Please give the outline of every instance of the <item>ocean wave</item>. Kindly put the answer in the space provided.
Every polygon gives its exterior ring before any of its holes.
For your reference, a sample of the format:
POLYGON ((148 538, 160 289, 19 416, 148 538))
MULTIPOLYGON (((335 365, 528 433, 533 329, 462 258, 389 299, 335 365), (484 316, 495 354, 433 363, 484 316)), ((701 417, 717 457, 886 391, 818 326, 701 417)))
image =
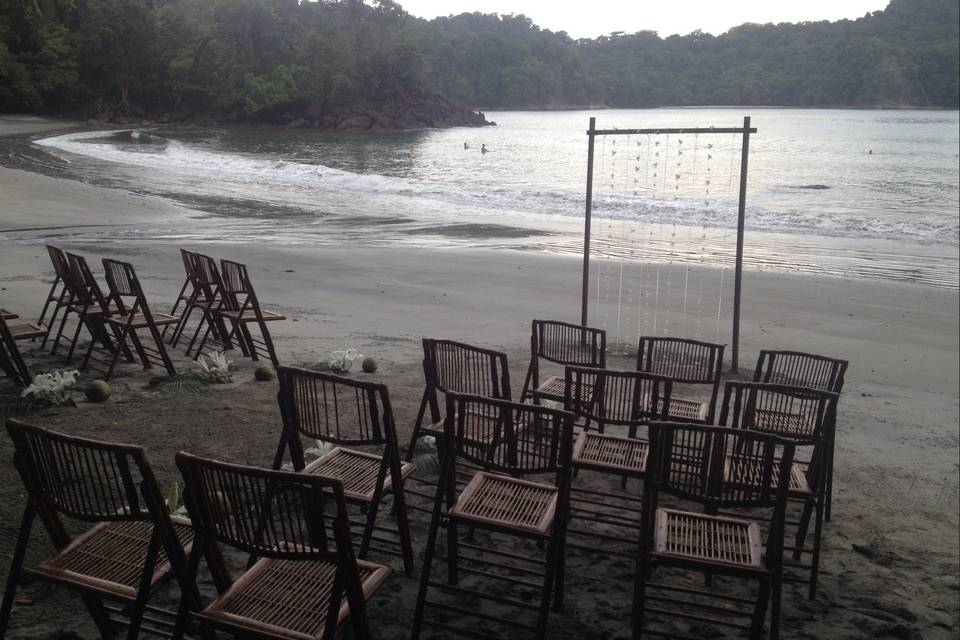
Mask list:
MULTIPOLYGON (((209 150, 160 136, 146 129, 106 132, 100 131, 72 133, 34 141, 41 148, 149 171, 154 180, 165 181, 176 190, 179 177, 185 190, 227 191, 248 190, 257 198, 283 200, 285 194, 342 198, 343 193, 409 197, 431 200, 459 207, 479 217, 486 212, 502 214, 583 217, 584 199, 581 189, 539 188, 509 184, 488 184, 427 180, 351 172, 319 164, 310 164, 273 157, 209 150)), ((748 206, 747 229, 788 234, 812 234, 835 237, 892 239, 928 243, 956 243, 960 229, 958 222, 927 219, 917 216, 881 216, 786 206, 769 196, 748 206)), ((737 227, 737 202, 734 195, 708 199, 686 195, 663 197, 600 189, 595 192, 593 211, 598 218, 661 224, 730 229, 737 227)), ((799 189, 818 190, 802 184, 799 189)))

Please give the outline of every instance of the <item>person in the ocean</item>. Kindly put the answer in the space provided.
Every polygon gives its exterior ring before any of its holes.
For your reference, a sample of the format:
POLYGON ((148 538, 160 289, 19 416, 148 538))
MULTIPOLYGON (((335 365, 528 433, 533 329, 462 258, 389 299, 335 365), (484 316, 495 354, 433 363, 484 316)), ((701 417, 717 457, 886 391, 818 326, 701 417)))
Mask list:
POLYGON ((468 150, 469 148, 469 146, 467 142, 464 142, 464 150, 468 150))
POLYGON ((486 147, 485 144, 482 144, 481 147, 481 152, 485 154, 486 153, 489 151, 486 147))

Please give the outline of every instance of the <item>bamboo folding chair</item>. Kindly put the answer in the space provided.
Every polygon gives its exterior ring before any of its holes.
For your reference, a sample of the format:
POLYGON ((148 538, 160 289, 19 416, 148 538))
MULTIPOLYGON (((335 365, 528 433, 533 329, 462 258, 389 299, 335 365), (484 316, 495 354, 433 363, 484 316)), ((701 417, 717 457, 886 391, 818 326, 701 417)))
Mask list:
POLYGON ((680 396, 674 394, 671 399, 670 419, 713 425, 721 377, 724 349, 723 345, 682 338, 642 336, 639 341, 636 370, 668 376, 673 380, 675 392, 678 384, 706 387, 710 392, 710 399, 705 402, 680 396))
MULTIPOLYGON (((269 358, 275 368, 280 366, 266 322, 285 320, 285 316, 261 308, 245 265, 224 259, 220 261, 223 286, 220 304, 214 309, 214 314, 217 319, 229 322, 232 328, 227 340, 235 336, 238 341, 245 345, 251 358, 257 361, 261 356, 269 358), (260 332, 260 338, 254 338, 249 329, 249 324, 256 324, 260 332)), ((212 331, 213 325, 209 322, 197 351, 198 356, 212 331)))
MULTIPOLYGON (((186 309, 186 317, 178 329, 178 338, 186 330, 186 320, 195 308, 201 311, 201 317, 187 346, 187 356, 191 355, 199 337, 204 330, 210 332, 203 337, 218 342, 223 351, 233 349, 232 341, 223 319, 215 314, 222 302, 231 302, 236 307, 236 298, 223 299, 224 283, 216 260, 204 254, 192 253, 193 273, 197 292, 186 309)), ((245 358, 250 355, 246 342, 238 337, 238 344, 245 358)), ((199 347, 194 355, 199 356, 201 352, 199 347)))
POLYGON ((558 321, 546 320, 533 320, 531 334, 531 359, 520 400, 524 402, 532 399, 536 402, 547 400, 559 403, 564 401, 564 379, 562 375, 553 375, 540 383, 540 361, 544 360, 562 366, 583 366, 601 368, 606 367, 606 331, 558 321))
MULTIPOLYGON (((125 343, 119 341, 119 330, 108 322, 111 312, 111 298, 104 294, 84 257, 73 253, 67 253, 69 268, 65 281, 68 291, 69 301, 62 319, 64 323, 68 314, 73 312, 77 317, 77 323, 67 355, 66 362, 70 362, 77 347, 82 329, 86 328, 92 344, 98 341, 108 353, 113 354, 118 348, 128 362, 133 362, 133 357, 125 343)), ((91 360, 86 356, 81 365, 81 370, 86 370, 91 360)), ((62 322, 55 342, 59 343, 63 329, 62 322)), ((98 363, 105 366, 105 362, 98 363)))
MULTIPOLYGON (((110 298, 117 308, 117 312, 111 312, 106 322, 118 329, 117 340, 120 348, 114 350, 105 375, 106 381, 111 377, 119 356, 126 347, 127 337, 131 341, 144 369, 150 369, 153 364, 162 365, 170 376, 176 375, 176 370, 165 347, 159 327, 177 323, 177 318, 164 314, 156 314, 152 313, 135 270, 131 264, 104 258, 103 263, 110 292, 110 298), (148 330, 154 344, 153 348, 145 345, 136 332, 144 329, 148 330)), ((85 364, 89 362, 95 341, 91 341, 85 360, 85 364)))
POLYGON ((422 342, 424 355, 423 364, 424 376, 426 384, 406 455, 406 461, 412 461, 418 439, 425 435, 437 438, 443 435, 443 419, 440 408, 440 399, 451 392, 511 400, 511 392, 507 357, 505 353, 450 340, 424 338, 422 342), (429 424, 424 423, 429 409, 429 424))
POLYGON ((32 380, 32 375, 19 350, 17 341, 45 337, 47 333, 46 329, 30 324, 9 324, 6 320, 18 318, 17 314, 7 312, 0 315, 0 370, 18 386, 24 387, 30 385, 32 380))
MULTIPOLYGON (((754 374, 754 382, 768 382, 799 386, 828 391, 838 394, 842 392, 848 361, 814 354, 793 351, 761 350, 754 374)), ((836 430, 834 425, 829 446, 829 461, 826 466, 827 476, 825 520, 829 522, 832 514, 833 474, 836 430)))
MULTIPOLYGON (((648 445, 646 426, 652 419, 666 419, 672 387, 670 378, 650 373, 567 366, 565 372, 565 406, 583 426, 574 443, 572 457, 574 474, 585 470, 620 478, 620 492, 587 487, 575 480, 571 492, 571 522, 567 533, 589 539, 587 550, 632 559, 634 555, 623 550, 636 541, 642 502, 639 497, 626 492, 628 479, 641 479, 645 476, 648 445)), ((577 541, 568 543, 570 547, 578 547, 577 541)))
MULTIPOLYGON (((194 253, 180 247, 181 259, 184 267, 185 279, 183 284, 168 315, 178 317, 178 322, 174 327, 169 343, 174 347, 193 309, 192 303, 199 294, 198 288, 195 276, 194 253)), ((170 325, 165 325, 161 334, 166 336, 166 332, 170 325)))
POLYGON ((469 637, 487 637, 482 630, 489 622, 533 632, 539 640, 544 638, 552 594, 555 608, 562 607, 566 529, 569 509, 573 415, 566 411, 473 395, 447 393, 441 473, 436 492, 414 618, 412 640, 418 640, 422 624, 469 637), (511 585, 536 588, 536 583, 477 569, 482 566, 514 570, 518 560, 534 562, 519 554, 506 552, 491 537, 489 543, 462 542, 458 538, 459 525, 478 530, 536 541, 547 552, 542 574, 526 568, 522 573, 543 578, 540 605, 493 592, 508 592, 511 585), (440 525, 446 527, 447 583, 430 580, 440 525), (481 468, 458 494, 457 465, 461 460, 481 468), (460 571, 487 579, 484 590, 471 590, 459 581, 460 571), (427 599, 429 589, 457 596, 456 605, 427 599), (479 603, 496 603, 511 609, 497 616, 483 611, 479 603), (427 605, 445 612, 443 619, 432 619, 424 616, 427 605), (536 625, 520 621, 519 612, 537 612, 536 625), (506 558, 507 564, 483 559, 491 557, 506 558), (453 623, 457 616, 465 628, 458 629, 453 623), (466 603, 464 596, 471 596, 477 603, 466 603), (486 435, 493 430, 492 444, 486 435))
POLYGON ((370 639, 365 603, 383 583, 388 573, 388 567, 356 559, 351 542, 344 487, 340 481, 318 475, 252 468, 206 460, 181 452, 175 459, 185 481, 184 499, 197 532, 186 575, 195 583, 201 557, 205 557, 219 595, 212 603, 197 611, 186 598, 181 604, 174 638, 181 638, 190 617, 205 630, 222 630, 244 638, 332 640, 340 626, 349 618, 357 640, 370 639), (225 546, 250 555, 246 571, 234 581, 222 557, 225 546))
POLYGON ((633 639, 638 640, 644 633, 661 637, 696 637, 695 631, 685 635, 652 627, 649 613, 675 624, 679 618, 739 630, 755 640, 762 636, 768 600, 771 608, 770 638, 779 639, 784 521, 794 448, 793 442, 770 434, 698 424, 653 421, 649 426, 650 440, 644 494, 640 548, 635 581, 633 616, 633 639), (654 568, 676 568, 701 572, 708 577, 718 575, 758 582, 756 601, 720 593, 715 588, 695 589, 684 581, 679 584, 652 581, 654 568), (764 545, 757 520, 717 514, 720 509, 771 509, 764 545), (702 506, 703 513, 660 506, 661 493, 702 506))
MULTIPOLYGON (((57 316, 62 309, 67 306, 69 298, 69 291, 67 287, 67 280, 69 272, 69 264, 64 251, 52 245, 46 245, 47 250, 53 266, 55 276, 36 325, 48 327, 48 332, 55 324, 57 316), (48 321, 44 323, 51 302, 54 306, 48 321)), ((41 348, 45 348, 49 332, 41 344, 41 348)))
MULTIPOLYGON (((392 494, 400 542, 400 552, 407 575, 413 572, 413 554, 403 490, 405 478, 415 469, 412 463, 401 463, 392 408, 387 387, 382 384, 355 380, 335 375, 297 368, 281 366, 277 372, 280 387, 278 396, 283 422, 283 430, 274 462, 274 469, 280 469, 287 451, 295 471, 333 478, 343 483, 345 499, 350 503, 360 505, 366 513, 359 553, 359 558, 366 558, 370 549, 380 505, 386 494, 392 494), (307 465, 302 439, 303 435, 321 444, 337 445, 307 465), (380 454, 348 448, 339 445, 383 447, 380 454)), ((393 544, 393 540, 377 537, 377 542, 393 544)))
POLYGON ((79 591, 103 639, 114 637, 117 624, 127 626, 127 639, 136 638, 140 630, 169 634, 174 623, 158 617, 160 610, 150 607, 150 616, 145 616, 151 594, 171 577, 178 581, 185 601, 199 603, 199 593, 186 579, 186 552, 193 545, 193 531, 188 520, 170 516, 142 447, 102 442, 62 434, 12 420, 6 426, 14 445, 14 462, 28 494, 0 611, 0 638, 5 635, 12 611, 16 588, 23 573, 79 591), (22 569, 33 524, 38 515, 55 548, 55 555, 34 567, 22 569), (69 532, 63 517, 93 526, 74 539, 69 532), (122 602, 122 608, 105 604, 103 600, 122 602), (130 616, 128 620, 118 619, 118 615, 130 616))
POLYGON ((808 597, 814 599, 816 594, 822 543, 822 530, 828 486, 830 449, 833 439, 837 394, 829 391, 771 383, 730 382, 725 385, 720 424, 728 427, 774 434, 792 441, 798 447, 811 450, 808 461, 796 460, 790 469, 789 484, 789 497, 804 504, 799 521, 793 546, 786 549, 792 553, 792 559, 786 566, 809 571, 809 578, 795 580, 808 584, 808 597), (805 546, 810 524, 815 511, 812 549, 805 546), (805 554, 811 555, 809 567, 800 561, 805 554))

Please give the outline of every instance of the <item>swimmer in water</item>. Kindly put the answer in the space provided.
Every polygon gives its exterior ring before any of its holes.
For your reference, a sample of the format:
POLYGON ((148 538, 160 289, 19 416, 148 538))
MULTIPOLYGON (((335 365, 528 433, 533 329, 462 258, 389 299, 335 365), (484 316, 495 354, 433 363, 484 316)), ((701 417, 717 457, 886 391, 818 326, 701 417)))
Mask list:
POLYGON ((481 152, 485 154, 486 153, 489 151, 486 147, 485 144, 482 144, 481 147, 481 152))
POLYGON ((470 148, 467 142, 464 142, 463 148, 465 149, 463 150, 468 150, 470 148))

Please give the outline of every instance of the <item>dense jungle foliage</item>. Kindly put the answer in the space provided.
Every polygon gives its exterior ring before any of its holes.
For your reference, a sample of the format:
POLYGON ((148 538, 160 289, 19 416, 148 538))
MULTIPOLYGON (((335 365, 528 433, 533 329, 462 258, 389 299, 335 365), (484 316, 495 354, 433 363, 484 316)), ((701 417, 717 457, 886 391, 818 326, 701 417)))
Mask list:
POLYGON ((268 119, 290 109, 316 112, 437 95, 478 108, 542 108, 588 106, 637 107, 684 105, 882 106, 957 107, 960 18, 957 0, 892 0, 887 8, 855 20, 790 24, 744 24, 718 36, 698 32, 661 38, 654 32, 614 33, 593 39, 572 39, 565 33, 540 29, 526 17, 474 13, 427 20, 408 15, 398 3, 387 0, 0 0, 0 110, 92 114, 106 110, 148 113, 229 113, 243 119, 268 119))

